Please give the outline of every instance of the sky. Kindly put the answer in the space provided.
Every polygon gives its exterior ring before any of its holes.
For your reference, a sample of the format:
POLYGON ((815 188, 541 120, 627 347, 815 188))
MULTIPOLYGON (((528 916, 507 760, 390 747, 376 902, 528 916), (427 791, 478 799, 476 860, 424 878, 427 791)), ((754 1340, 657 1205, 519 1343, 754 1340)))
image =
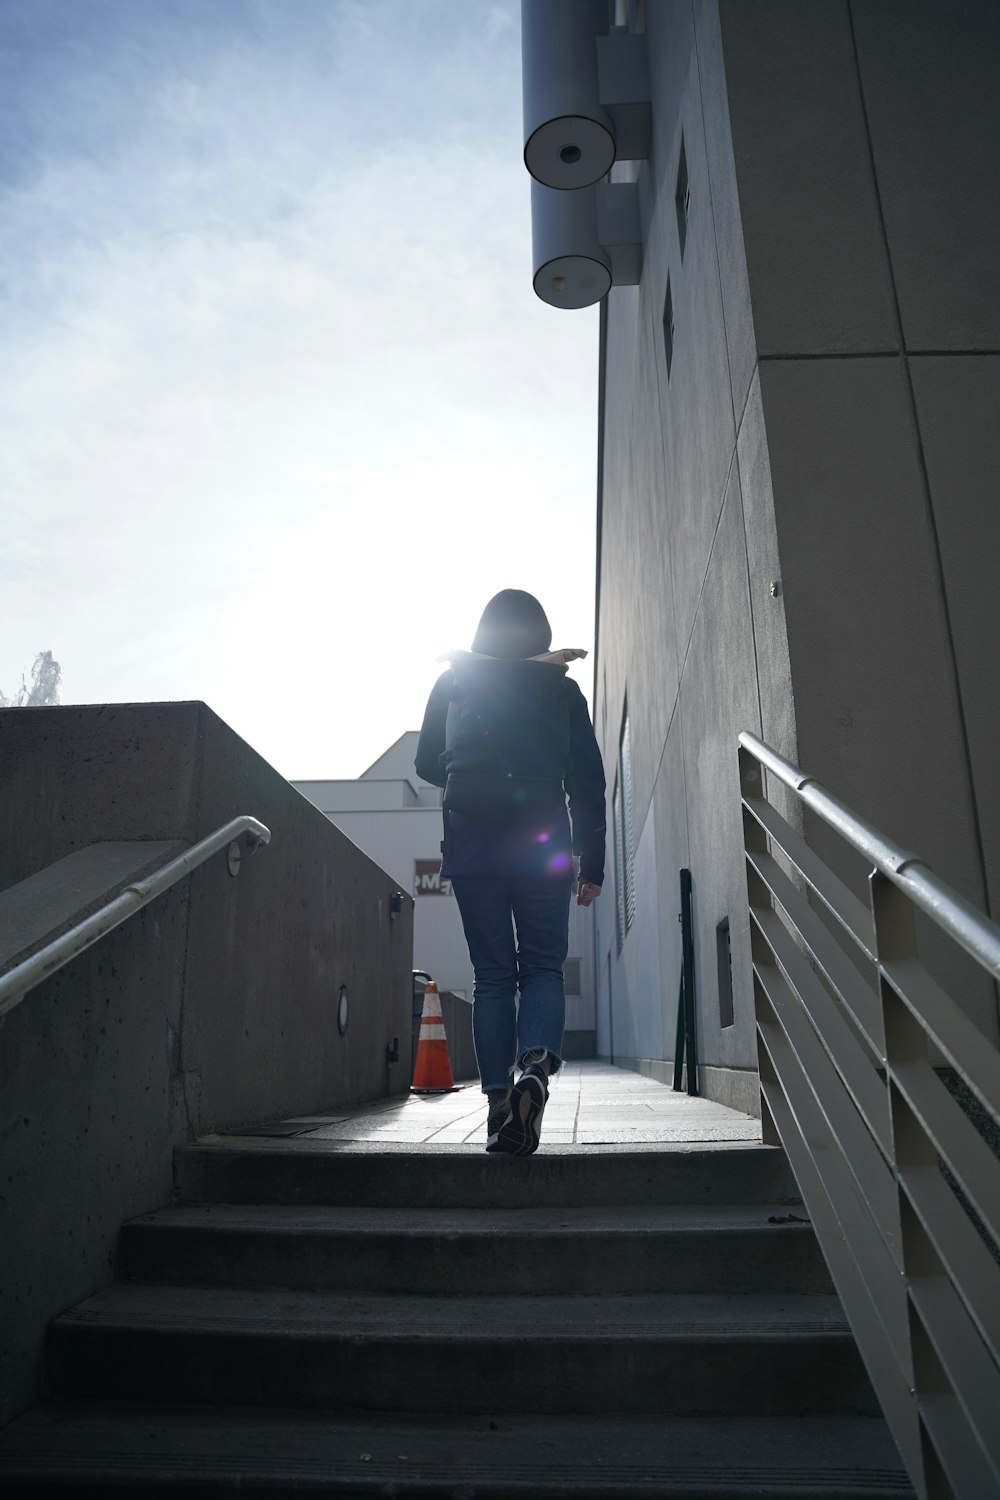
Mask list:
MULTIPOLYGON (((0 690, 11 696, 42 649, 61 663, 63 703, 202 699, 288 778, 354 777, 420 718, 443 651, 469 645, 484 602, 502 587, 526 588, 543 599, 557 646, 593 646, 597 309, 569 313, 543 305, 532 292, 528 177, 521 158, 519 5, 504 0, 0 0, 0 690)), ((593 658, 572 668, 588 696, 593 658)))

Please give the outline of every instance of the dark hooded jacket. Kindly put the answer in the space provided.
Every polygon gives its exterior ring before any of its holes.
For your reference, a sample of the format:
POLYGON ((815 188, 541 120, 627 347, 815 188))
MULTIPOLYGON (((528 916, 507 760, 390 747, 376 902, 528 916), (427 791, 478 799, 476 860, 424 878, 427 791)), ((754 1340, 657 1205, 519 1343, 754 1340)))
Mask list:
POLYGON ((444 789, 443 876, 525 876, 568 880, 573 878, 572 853, 579 854, 582 879, 603 885, 605 850, 605 776, 585 699, 564 666, 536 660, 468 656, 458 661, 438 679, 428 699, 415 762, 420 777, 444 789))

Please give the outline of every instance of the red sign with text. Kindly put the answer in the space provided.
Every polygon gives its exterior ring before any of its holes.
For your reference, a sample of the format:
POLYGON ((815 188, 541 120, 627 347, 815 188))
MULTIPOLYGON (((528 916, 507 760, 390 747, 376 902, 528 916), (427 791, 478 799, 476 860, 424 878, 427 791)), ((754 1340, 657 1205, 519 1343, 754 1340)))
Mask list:
POLYGON ((452 895, 451 880, 441 876, 442 859, 417 859, 415 865, 414 896, 440 895, 447 896, 452 895))

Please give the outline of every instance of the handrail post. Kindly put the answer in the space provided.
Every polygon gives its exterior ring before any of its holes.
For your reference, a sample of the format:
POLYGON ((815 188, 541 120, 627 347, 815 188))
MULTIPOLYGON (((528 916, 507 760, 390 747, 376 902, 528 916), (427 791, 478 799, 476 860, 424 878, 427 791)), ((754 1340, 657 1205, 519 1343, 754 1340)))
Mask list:
POLYGON ((762 1103, 765 1127, 777 1121, 845 1310, 919 1500, 977 1500, 1000 1493, 1000 1283, 994 1254, 1000 1235, 1000 1168, 977 1122, 978 1110, 1000 1123, 1000 1051, 921 961, 917 929, 924 920, 1000 980, 1000 928, 944 882, 921 857, 899 846, 748 730, 740 735, 740 770, 762 1103), (871 867, 868 909, 764 794, 764 772, 769 791, 780 785, 871 867), (937 1073, 943 1059, 978 1106, 967 1108, 937 1073))
POLYGON ((901 1181, 908 1169, 939 1168, 938 1154, 895 1083, 894 1072, 897 1064, 928 1060, 927 1035, 884 977, 883 961, 907 961, 919 958, 914 909, 906 894, 876 868, 869 875, 869 887, 885 1054, 884 1060, 892 1149, 891 1165, 895 1187, 897 1263, 900 1274, 900 1294, 905 1302, 906 1347, 904 1373, 914 1398, 911 1431, 896 1436, 919 1494, 930 1500, 950 1500, 953 1492, 944 1475, 920 1414, 922 1398, 949 1393, 948 1383, 909 1293, 910 1281, 917 1276, 944 1276, 944 1269, 909 1202, 901 1181))
MULTIPOLYGON (((741 746, 739 752, 741 799, 764 798, 764 777, 763 768, 750 750, 741 746)), ((758 1053, 758 1078, 762 1077, 760 1054, 760 1042, 762 1013, 767 1009, 767 1002, 761 995, 757 978, 757 967, 765 958, 764 946, 755 926, 751 921, 751 955, 754 971, 755 1041, 758 1053)), ((768 853, 767 834, 743 804, 742 813, 744 847, 747 853, 768 853)), ((767 1102, 763 1086, 760 1087, 762 1143, 766 1145, 782 1146, 780 1135, 767 1102)), ((745 862, 748 906, 770 905, 770 894, 749 863, 745 862)))

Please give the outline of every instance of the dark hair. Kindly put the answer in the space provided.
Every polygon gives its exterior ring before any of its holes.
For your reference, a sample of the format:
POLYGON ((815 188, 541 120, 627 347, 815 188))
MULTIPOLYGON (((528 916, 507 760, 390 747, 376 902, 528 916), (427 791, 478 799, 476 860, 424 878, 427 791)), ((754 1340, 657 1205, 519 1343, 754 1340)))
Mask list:
POLYGON ((535 597, 521 590, 507 589, 500 592, 489 601, 481 617, 472 645, 472 650, 489 656, 512 658, 526 658, 546 652, 551 644, 551 628, 542 606, 535 597))

